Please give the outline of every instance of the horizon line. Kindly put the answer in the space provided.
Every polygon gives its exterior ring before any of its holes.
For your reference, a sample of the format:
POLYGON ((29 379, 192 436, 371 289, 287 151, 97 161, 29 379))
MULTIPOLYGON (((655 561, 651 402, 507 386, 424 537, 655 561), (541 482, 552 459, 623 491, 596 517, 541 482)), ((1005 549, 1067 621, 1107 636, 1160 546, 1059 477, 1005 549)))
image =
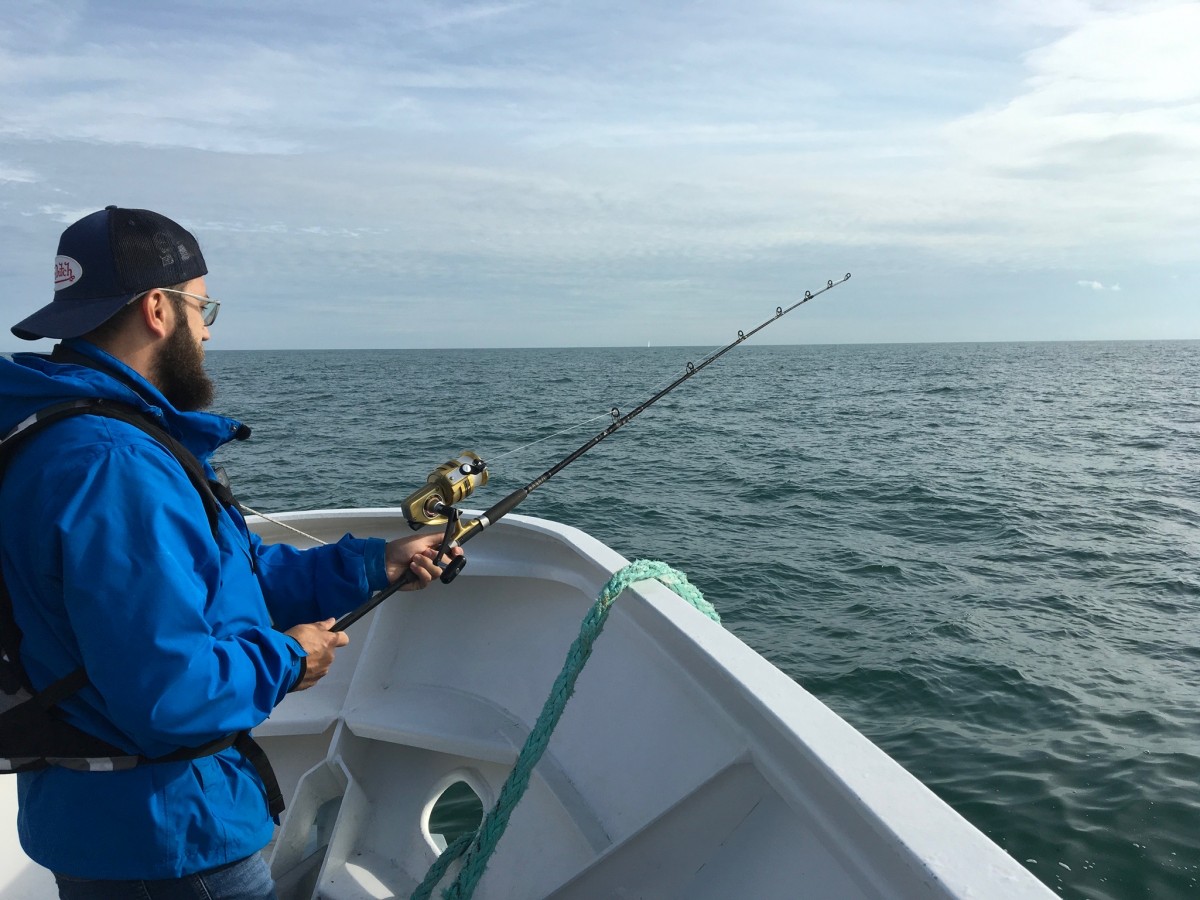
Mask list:
MULTIPOLYGON (((993 340, 971 339, 954 339, 919 341, 840 341, 783 343, 759 342, 746 343, 746 347, 833 347, 971 345, 1094 343, 1180 343, 1200 341, 1200 337, 1153 338, 1030 338, 993 340)), ((651 346, 598 344, 600 345, 534 345, 512 346, 420 347, 301 347, 205 348, 205 355, 213 353, 264 352, 434 352, 485 350, 563 350, 586 349, 699 349, 707 345, 695 344, 664 344, 651 346)), ((33 347, 0 350, 0 355, 10 356, 20 353, 48 352, 50 348, 43 344, 33 347)), ((717 348, 729 345, 721 344, 717 348)))

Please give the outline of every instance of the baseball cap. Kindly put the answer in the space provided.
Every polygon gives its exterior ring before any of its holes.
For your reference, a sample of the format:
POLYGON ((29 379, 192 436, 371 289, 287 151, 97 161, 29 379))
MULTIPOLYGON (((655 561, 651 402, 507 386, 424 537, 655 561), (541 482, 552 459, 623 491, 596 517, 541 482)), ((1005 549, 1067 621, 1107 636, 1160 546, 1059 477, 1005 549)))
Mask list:
POLYGON ((70 225, 61 235, 54 267, 54 296, 51 302, 10 329, 20 339, 67 338, 81 336, 105 322, 139 294, 152 289, 187 282, 208 273, 200 248, 192 234, 170 219, 153 211, 109 206, 70 225))

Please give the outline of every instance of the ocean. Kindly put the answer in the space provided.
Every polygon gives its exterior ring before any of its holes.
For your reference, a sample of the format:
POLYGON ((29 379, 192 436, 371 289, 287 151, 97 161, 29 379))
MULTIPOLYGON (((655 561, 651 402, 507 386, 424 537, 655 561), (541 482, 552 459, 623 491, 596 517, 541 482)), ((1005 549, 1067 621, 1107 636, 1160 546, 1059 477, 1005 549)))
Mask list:
MULTIPOLYGON (((720 613, 725 626, 858 728, 1060 895, 1095 900, 1200 897, 1200 341, 822 346, 740 346, 645 412, 534 493, 519 510, 583 528, 629 558, 660 559, 685 571, 720 613)), ((209 352, 218 389, 216 409, 252 425, 254 437, 220 452, 239 497, 260 511, 396 505, 439 464, 467 448, 489 460, 492 481, 466 505, 483 509, 546 469, 608 424, 611 406, 626 413, 711 348, 209 352)))

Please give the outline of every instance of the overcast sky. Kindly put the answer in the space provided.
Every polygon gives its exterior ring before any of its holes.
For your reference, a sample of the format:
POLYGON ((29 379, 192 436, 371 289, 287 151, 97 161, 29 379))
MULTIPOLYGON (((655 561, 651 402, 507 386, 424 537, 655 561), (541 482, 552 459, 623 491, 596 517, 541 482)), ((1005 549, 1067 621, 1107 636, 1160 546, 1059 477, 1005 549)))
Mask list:
POLYGON ((1069 0, 853 0, 710 0, 706 2, 397 2, 393 0, 173 0, 163 3, 20 0, 0 17, 0 350, 27 349, 6 327, 50 300, 57 235, 73 220, 108 204, 150 208, 175 218, 198 235, 210 269, 208 291, 223 302, 212 349, 722 344, 828 279, 853 278, 754 338, 763 343, 1200 338, 1200 4, 1069 0))

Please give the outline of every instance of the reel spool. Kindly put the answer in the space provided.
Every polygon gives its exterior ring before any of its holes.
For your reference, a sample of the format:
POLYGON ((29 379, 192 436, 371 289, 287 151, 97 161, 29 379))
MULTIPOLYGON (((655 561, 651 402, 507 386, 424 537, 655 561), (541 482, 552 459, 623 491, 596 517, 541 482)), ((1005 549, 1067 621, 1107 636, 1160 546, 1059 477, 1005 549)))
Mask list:
POLYGON ((460 456, 441 465, 427 477, 426 484, 409 495, 402 503, 402 509, 410 527, 416 530, 428 525, 443 525, 447 523, 449 509, 467 498, 478 488, 486 484, 488 480, 487 463, 472 451, 463 451, 460 456))

